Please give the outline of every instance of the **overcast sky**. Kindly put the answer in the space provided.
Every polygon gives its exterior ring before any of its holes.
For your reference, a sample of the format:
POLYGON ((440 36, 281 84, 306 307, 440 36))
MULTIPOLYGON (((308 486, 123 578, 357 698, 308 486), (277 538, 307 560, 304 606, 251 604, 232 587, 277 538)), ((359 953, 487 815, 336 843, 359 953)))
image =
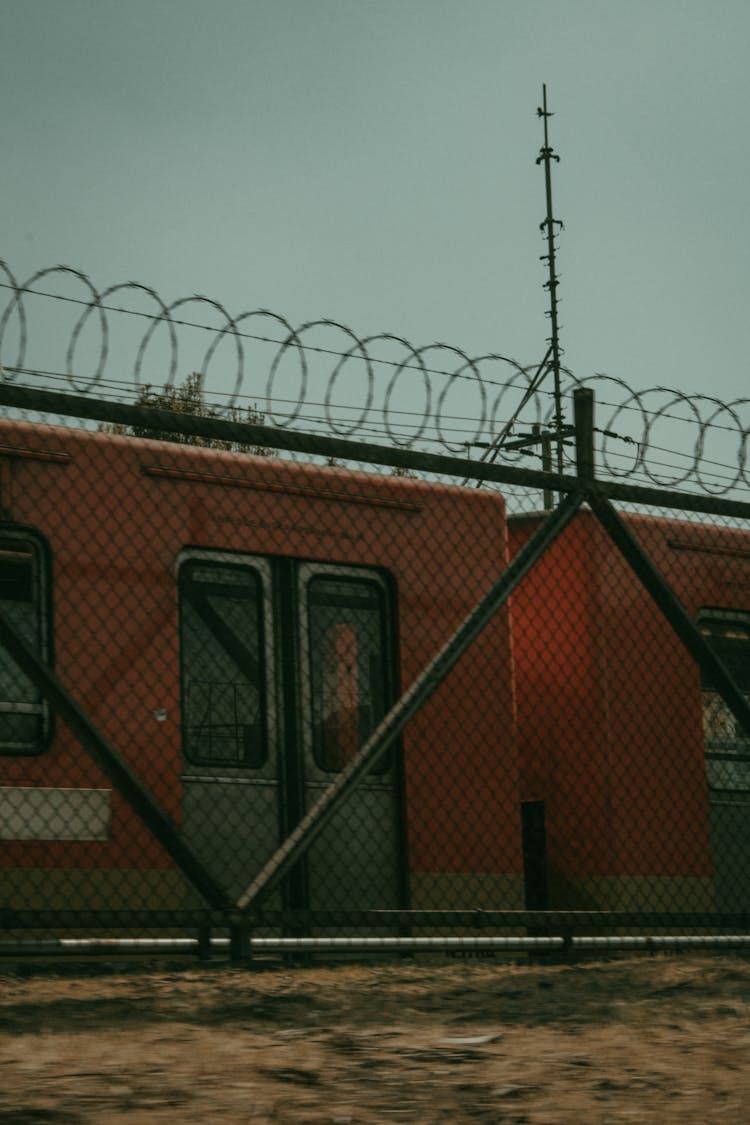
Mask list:
POLYGON ((233 313, 268 306, 295 324, 325 316, 346 323, 361 336, 390 331, 421 345, 446 340, 473 355, 496 351, 529 365, 542 358, 548 331, 540 223, 544 216, 544 180, 535 162, 543 137, 536 110, 547 82, 553 147, 562 160, 554 169, 555 210, 566 226, 559 241, 563 360, 580 377, 604 371, 638 388, 664 385, 732 400, 748 393, 747 360, 750 337, 750 140, 750 4, 743 0, 211 0, 1 0, 0 254, 21 281, 40 268, 61 262, 83 269, 100 289, 131 278, 154 286, 167 302, 198 292, 217 298, 233 313))

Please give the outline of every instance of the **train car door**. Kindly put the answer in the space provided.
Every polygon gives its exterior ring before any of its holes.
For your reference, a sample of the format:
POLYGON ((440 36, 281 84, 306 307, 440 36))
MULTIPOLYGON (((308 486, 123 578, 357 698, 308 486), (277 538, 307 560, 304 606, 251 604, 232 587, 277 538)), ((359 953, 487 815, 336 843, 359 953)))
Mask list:
MULTIPOLYGON (((395 691, 395 651, 390 584, 378 570, 193 550, 182 557, 179 569, 183 754, 183 830, 188 839, 233 895, 242 892, 295 824, 348 761, 388 708, 395 691)), ((283 904, 302 909, 369 909, 401 906, 403 881, 397 756, 393 754, 377 767, 325 828, 286 887, 283 904)), ((268 905, 282 905, 278 895, 268 905)))
MULTIPOLYGON (((714 686, 704 674, 702 681, 704 740, 709 796, 711 833, 716 909, 723 912, 750 911, 750 739, 744 734, 714 686)), ((750 698, 750 613, 706 609, 699 615, 698 626, 742 691, 750 698)))

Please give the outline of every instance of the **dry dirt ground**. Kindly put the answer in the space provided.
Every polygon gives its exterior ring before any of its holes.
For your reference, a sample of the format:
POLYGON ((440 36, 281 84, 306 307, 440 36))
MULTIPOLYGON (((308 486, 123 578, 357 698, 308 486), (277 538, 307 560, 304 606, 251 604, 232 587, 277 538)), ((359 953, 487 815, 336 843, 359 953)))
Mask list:
POLYGON ((0 1125, 75 1125, 79 1123, 196 1122, 271 1122, 340 1123, 420 1122, 577 1123, 750 1122, 750 964, 741 959, 684 956, 547 966, 440 960, 322 968, 280 968, 257 971, 162 964, 129 968, 0 970, 0 1125))

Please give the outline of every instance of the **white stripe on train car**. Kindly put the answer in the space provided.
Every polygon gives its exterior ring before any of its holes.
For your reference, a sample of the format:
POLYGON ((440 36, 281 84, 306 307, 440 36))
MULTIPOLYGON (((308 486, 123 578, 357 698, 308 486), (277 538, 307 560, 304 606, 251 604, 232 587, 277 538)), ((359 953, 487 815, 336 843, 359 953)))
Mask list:
POLYGON ((109 838, 111 813, 110 803, 111 791, 102 789, 80 789, 1 786, 0 791, 0 840, 105 840, 109 838))

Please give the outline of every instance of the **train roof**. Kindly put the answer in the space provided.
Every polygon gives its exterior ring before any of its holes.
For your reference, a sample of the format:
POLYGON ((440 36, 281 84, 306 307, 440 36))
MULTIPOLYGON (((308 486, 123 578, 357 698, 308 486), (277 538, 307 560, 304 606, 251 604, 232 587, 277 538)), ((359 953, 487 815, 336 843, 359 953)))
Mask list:
POLYGON ((414 498, 415 502, 437 494, 462 498, 467 505, 478 507, 488 506, 505 510, 504 496, 496 490, 468 488, 460 485, 396 474, 381 466, 351 467, 350 463, 332 465, 308 460, 297 460, 283 452, 262 453, 202 446, 192 441, 177 441, 145 437, 109 430, 94 430, 63 425, 4 418, 0 422, 0 456, 30 460, 74 461, 78 451, 88 450, 97 457, 133 456, 143 463, 157 459, 162 467, 168 464, 177 476, 180 472, 188 479, 233 483, 247 474, 257 480, 258 473, 284 475, 289 482, 304 481, 308 487, 319 487, 326 492, 333 487, 360 488, 368 493, 385 489, 395 497, 414 498))

